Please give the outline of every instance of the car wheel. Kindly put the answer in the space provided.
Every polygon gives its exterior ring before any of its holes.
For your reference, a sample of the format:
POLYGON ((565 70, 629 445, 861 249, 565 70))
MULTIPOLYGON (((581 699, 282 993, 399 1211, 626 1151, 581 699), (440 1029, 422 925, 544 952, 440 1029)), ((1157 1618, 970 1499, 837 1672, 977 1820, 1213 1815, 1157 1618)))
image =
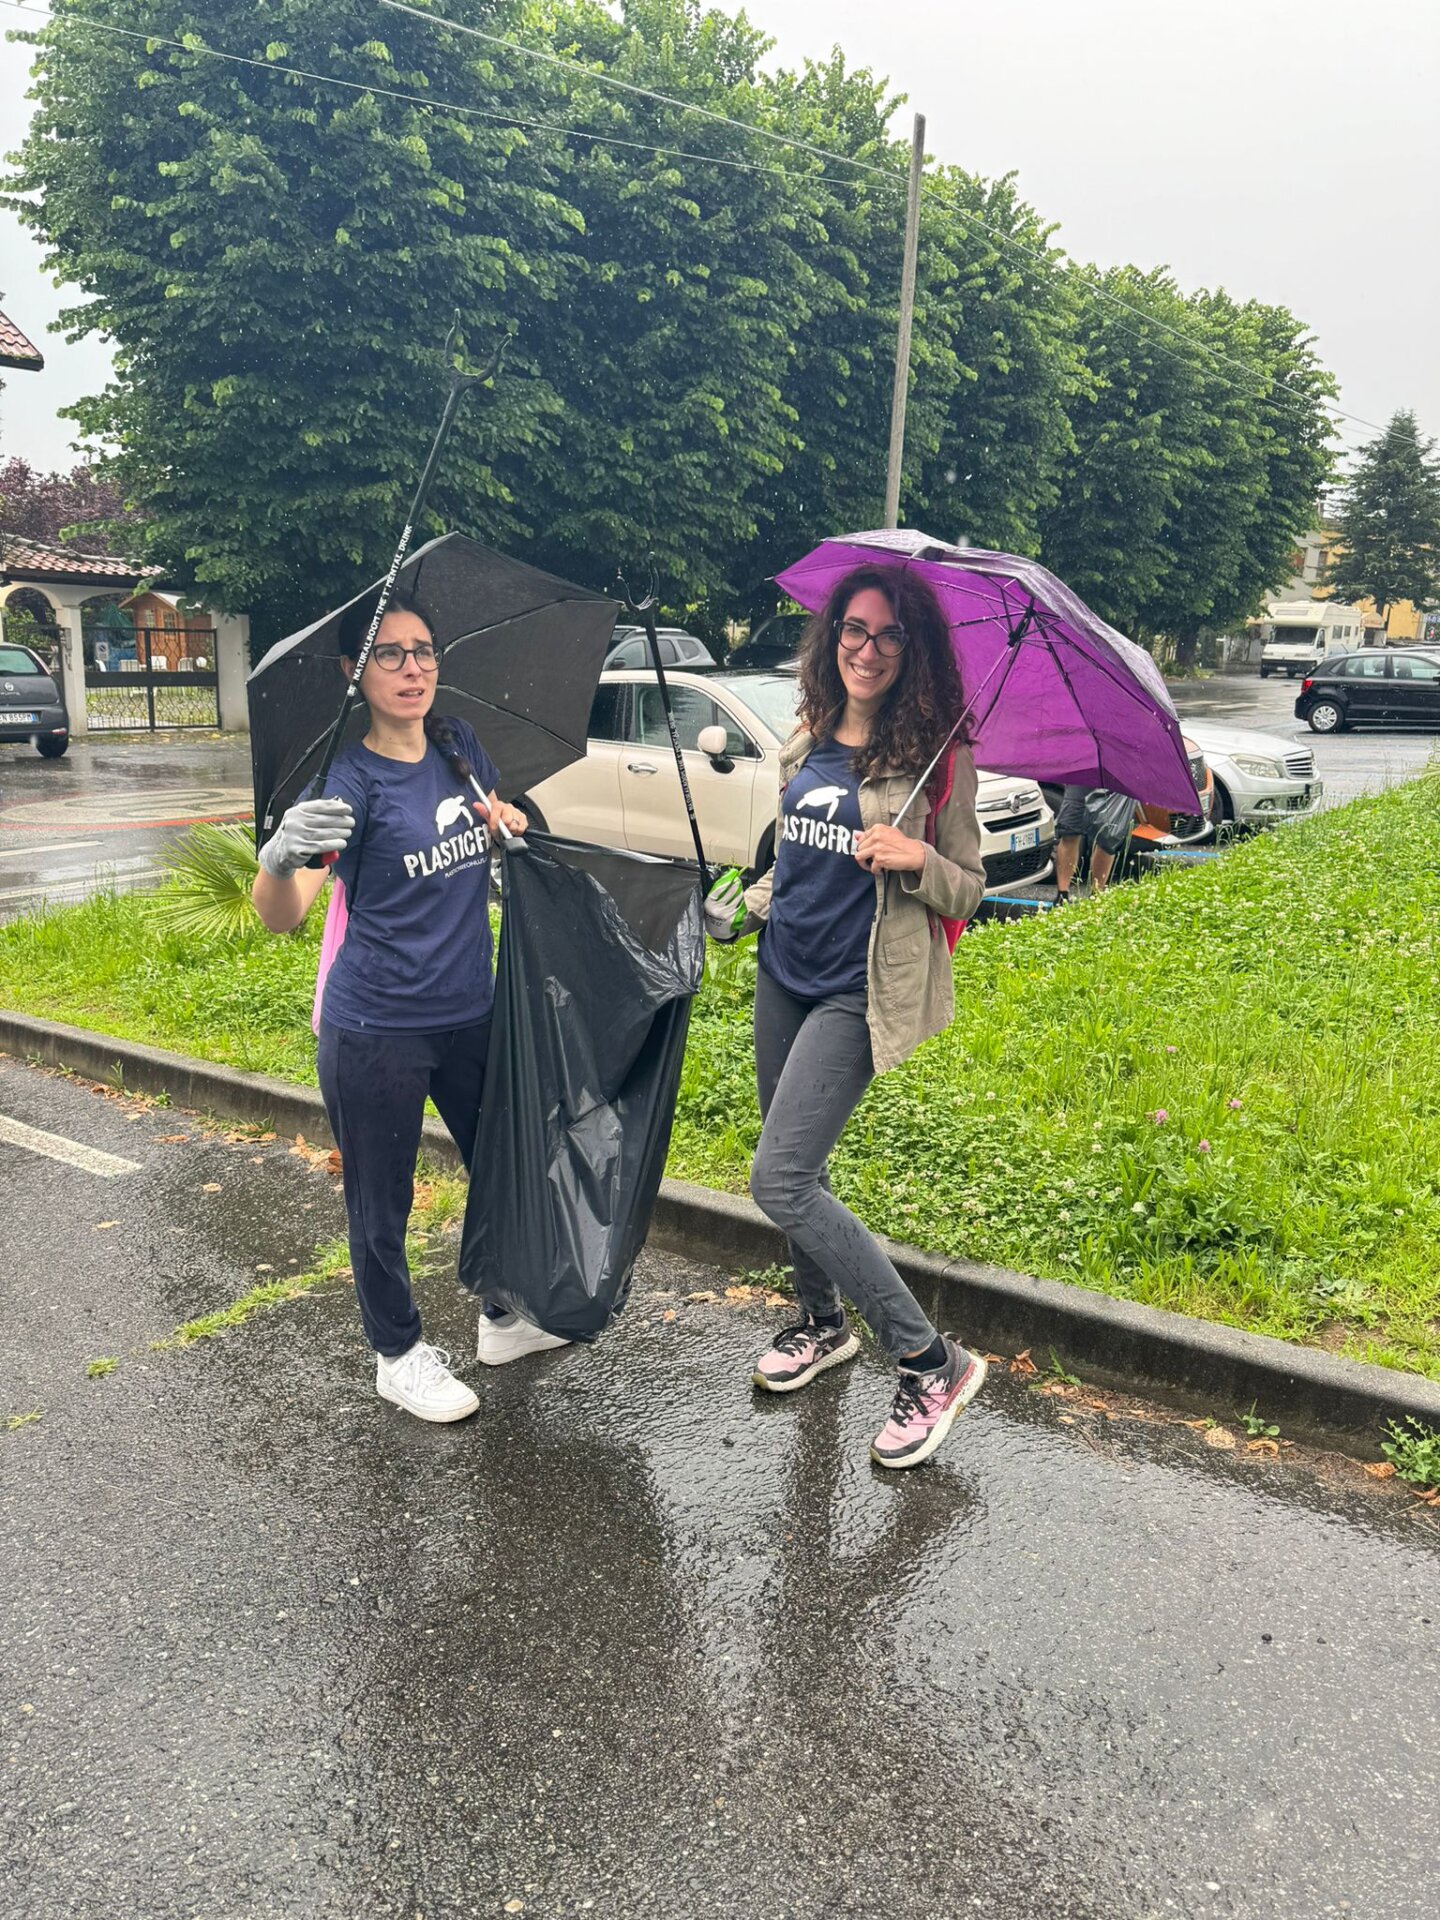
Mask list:
POLYGON ((1216 779, 1214 783, 1215 803, 1212 816, 1215 825, 1224 825, 1235 820, 1235 808, 1229 792, 1222 782, 1216 779))
POLYGON ((1314 705, 1307 716, 1307 723, 1313 732, 1326 734, 1343 730, 1346 723, 1343 711, 1335 701, 1323 700, 1314 705))
POLYGON ((756 861, 754 866, 742 873, 742 886, 747 889, 758 881, 773 866, 775 857, 773 828, 769 828, 764 835, 757 850, 756 861))
POLYGON ((66 753, 69 743, 68 735, 57 738, 53 737, 37 740, 36 744, 39 755, 49 759, 58 759, 66 753))
POLYGON ((1264 681, 1270 677, 1270 668, 1262 665, 1259 670, 1259 678, 1264 681))

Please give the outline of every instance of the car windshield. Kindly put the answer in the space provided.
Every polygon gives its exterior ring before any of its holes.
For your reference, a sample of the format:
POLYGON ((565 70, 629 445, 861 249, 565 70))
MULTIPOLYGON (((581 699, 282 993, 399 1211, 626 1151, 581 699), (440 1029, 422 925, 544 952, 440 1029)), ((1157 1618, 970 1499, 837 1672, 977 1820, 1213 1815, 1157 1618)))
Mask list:
POLYGON ((795 731, 799 687, 798 680, 794 674, 746 673, 714 676, 713 684, 725 689, 754 711, 771 733, 782 742, 795 731))
POLYGON ((0 672, 12 675, 34 675, 40 671, 32 657, 22 649, 13 647, 0 647, 0 672))

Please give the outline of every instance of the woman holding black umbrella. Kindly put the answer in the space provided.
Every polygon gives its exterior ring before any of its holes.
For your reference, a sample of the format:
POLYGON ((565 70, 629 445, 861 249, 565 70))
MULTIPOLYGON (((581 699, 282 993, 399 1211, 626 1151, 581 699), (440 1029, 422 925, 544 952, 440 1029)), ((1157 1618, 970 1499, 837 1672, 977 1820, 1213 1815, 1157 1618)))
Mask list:
MULTIPOLYGON (((363 739, 338 755, 320 793, 304 797, 286 812, 261 852, 252 898, 263 923, 273 932, 288 932, 302 922, 328 877, 311 859, 332 856, 349 915, 344 938, 323 985, 318 1064, 322 1094, 342 1159, 354 1284, 367 1337, 376 1353, 379 1395, 427 1421, 463 1420, 479 1408, 475 1393, 450 1371, 447 1355, 424 1340, 404 1252, 426 1097, 433 1098, 468 1167, 473 1153, 494 991, 489 902, 491 828, 523 834, 526 816, 497 798, 495 768, 466 722, 432 717, 440 660, 432 622, 417 601, 394 593, 379 627, 359 685, 370 719, 363 739)), ((565 1343, 530 1326, 495 1326, 487 1354, 482 1323, 481 1358, 494 1360, 565 1343)), ((349 607, 340 626, 341 665, 351 673, 377 604, 372 594, 349 607)))
POLYGON ((878 1465, 905 1469, 929 1459, 985 1378, 985 1363, 934 1326, 875 1237, 829 1190, 827 1160, 874 1075, 896 1066, 953 1018, 953 975, 945 922, 969 919, 986 889, 975 806, 976 774, 968 744, 952 747, 964 702, 947 620, 930 586, 900 567, 864 566, 840 579, 805 634, 799 662, 800 729, 782 750, 776 863, 745 896, 745 916, 722 882, 707 901, 707 927, 718 939, 761 928, 754 1018, 757 1075, 763 1126, 749 1182, 758 1205, 786 1233, 802 1315, 757 1362, 753 1382, 771 1393, 794 1392, 859 1352, 841 1297, 856 1304, 900 1372, 891 1412, 871 1446, 878 1465), (914 790, 933 766, 928 793, 914 790))

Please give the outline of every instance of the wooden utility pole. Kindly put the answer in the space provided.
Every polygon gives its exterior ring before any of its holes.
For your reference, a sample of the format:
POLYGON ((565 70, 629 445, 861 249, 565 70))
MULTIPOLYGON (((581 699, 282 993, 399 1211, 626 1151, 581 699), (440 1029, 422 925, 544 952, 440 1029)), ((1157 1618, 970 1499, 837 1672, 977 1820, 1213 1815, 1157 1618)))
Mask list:
POLYGON ((925 117, 916 113, 914 120, 911 161, 909 172, 900 305, 885 504, 885 526, 892 529, 898 525, 915 289, 920 201, 924 165, 925 117))

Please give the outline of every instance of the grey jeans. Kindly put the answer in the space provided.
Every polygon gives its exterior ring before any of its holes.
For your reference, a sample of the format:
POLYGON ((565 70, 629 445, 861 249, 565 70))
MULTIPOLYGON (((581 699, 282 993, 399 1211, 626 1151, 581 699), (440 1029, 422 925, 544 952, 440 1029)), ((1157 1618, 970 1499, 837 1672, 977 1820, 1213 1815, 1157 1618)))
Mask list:
POLYGON ((881 1346, 896 1359, 916 1354, 932 1342, 936 1331, 875 1237, 829 1190, 827 1159, 873 1076, 864 992, 834 996, 817 1003, 795 998, 760 966, 758 970, 754 1012, 757 1079, 763 1126, 750 1177, 750 1191, 762 1211, 787 1235, 800 1304, 813 1314, 833 1314, 846 1295, 867 1321, 881 1346))

